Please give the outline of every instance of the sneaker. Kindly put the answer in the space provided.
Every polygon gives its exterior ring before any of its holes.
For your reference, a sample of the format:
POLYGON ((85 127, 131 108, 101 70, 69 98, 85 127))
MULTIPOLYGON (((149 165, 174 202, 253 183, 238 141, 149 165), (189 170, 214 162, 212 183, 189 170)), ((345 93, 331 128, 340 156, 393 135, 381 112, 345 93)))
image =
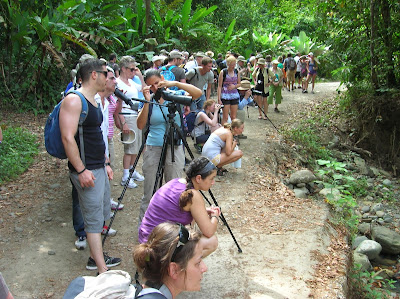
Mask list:
MULTIPOLYGON (((132 189, 137 187, 137 184, 135 183, 133 178, 131 178, 127 187, 132 189)), ((121 184, 123 187, 126 184, 127 180, 128 179, 123 180, 125 179, 122 179, 121 184)))
POLYGON ((302 88, 299 84, 297 87, 298 89, 302 88))
POLYGON ((132 178, 136 181, 140 182, 144 181, 144 176, 143 176, 138 172, 135 170, 132 176, 132 178))
POLYGON ((87 244, 86 236, 81 236, 75 241, 75 245, 78 250, 82 250, 86 248, 87 244))
MULTIPOLYGON (((121 263, 121 259, 108 256, 106 253, 103 253, 105 263, 108 268, 117 266, 118 265, 121 263)), ((91 270, 97 270, 97 266, 93 258, 89 257, 88 262, 86 266, 86 269, 91 270)))
POLYGON ((280 112, 278 108, 276 108, 273 110, 277 113, 279 113, 280 112))
POLYGON ((121 203, 120 202, 119 207, 118 204, 118 202, 114 201, 111 197, 110 201, 111 207, 112 210, 116 210, 117 209, 117 205, 118 207, 118 210, 122 210, 124 207, 125 206, 121 203))
MULTIPOLYGON (((112 228, 110 228, 108 232, 108 235, 111 236, 115 236, 117 232, 117 231, 112 228)), ((104 235, 107 233, 108 226, 104 226, 102 231, 101 234, 104 235)))
POLYGON ((110 217, 111 219, 114 215, 114 212, 110 212, 110 217))
POLYGON ((313 94, 315 94, 315 92, 313 91, 310 92, 313 94))

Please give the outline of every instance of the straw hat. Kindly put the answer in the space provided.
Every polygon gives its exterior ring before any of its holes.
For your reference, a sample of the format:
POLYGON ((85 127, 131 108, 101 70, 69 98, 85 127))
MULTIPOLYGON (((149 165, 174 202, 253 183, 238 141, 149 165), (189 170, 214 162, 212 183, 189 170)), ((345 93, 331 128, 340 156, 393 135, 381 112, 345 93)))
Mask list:
POLYGON ((264 58, 259 58, 257 62, 257 64, 265 65, 266 63, 264 58))
POLYGON ((236 60, 246 62, 247 61, 244 56, 238 56, 238 59, 236 60))
POLYGON ((275 60, 272 61, 272 64, 274 64, 278 65, 279 63, 279 61, 275 59, 275 60))
POLYGON ((241 83, 240 87, 236 88, 239 90, 248 90, 255 87, 253 86, 255 85, 251 85, 251 82, 247 80, 242 80, 241 83))
POLYGON ((207 51, 205 54, 211 58, 215 57, 214 56, 214 52, 210 51, 207 51))
POLYGON ((120 139, 123 144, 131 144, 135 141, 136 137, 135 133, 132 129, 131 131, 130 129, 129 134, 126 134, 122 132, 120 132, 120 139))
POLYGON ((164 56, 159 56, 155 55, 157 56, 153 56, 152 61, 153 63, 159 60, 164 60, 165 59, 164 56))

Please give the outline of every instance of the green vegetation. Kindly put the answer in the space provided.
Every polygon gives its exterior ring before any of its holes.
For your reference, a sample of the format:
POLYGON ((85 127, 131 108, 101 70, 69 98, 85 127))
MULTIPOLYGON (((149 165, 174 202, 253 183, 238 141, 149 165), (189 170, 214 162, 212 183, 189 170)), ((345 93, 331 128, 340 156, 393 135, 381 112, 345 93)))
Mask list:
POLYGON ((21 128, 5 127, 3 130, 3 141, 0 146, 0 184, 13 179, 28 169, 28 167, 34 162, 34 157, 38 152, 38 145, 36 136, 21 128))

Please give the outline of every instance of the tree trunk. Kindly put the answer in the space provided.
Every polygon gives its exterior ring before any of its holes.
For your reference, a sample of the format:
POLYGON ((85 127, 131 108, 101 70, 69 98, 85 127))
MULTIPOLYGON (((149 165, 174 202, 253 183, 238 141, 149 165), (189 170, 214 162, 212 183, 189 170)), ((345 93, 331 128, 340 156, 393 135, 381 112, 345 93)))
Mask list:
POLYGON ((145 35, 148 39, 150 37, 149 34, 149 30, 148 30, 151 19, 150 15, 151 11, 151 0, 145 0, 145 20, 146 24, 145 25, 145 35))
POLYGON ((376 69, 378 63, 378 59, 376 55, 375 54, 375 44, 377 40, 376 35, 375 14, 375 9, 376 5, 375 0, 370 0, 370 21, 371 29, 370 27, 371 32, 370 41, 370 53, 371 59, 370 57, 371 69, 371 81, 372 85, 375 90, 379 87, 376 69))
POLYGON ((382 24, 382 32, 383 40, 385 45, 386 57, 385 61, 387 65, 386 72, 386 80, 389 88, 397 87, 397 82, 394 71, 393 48, 392 34, 391 25, 391 15, 390 10, 389 1, 385 0, 380 2, 382 2, 380 6, 381 8, 381 13, 383 21, 382 24))

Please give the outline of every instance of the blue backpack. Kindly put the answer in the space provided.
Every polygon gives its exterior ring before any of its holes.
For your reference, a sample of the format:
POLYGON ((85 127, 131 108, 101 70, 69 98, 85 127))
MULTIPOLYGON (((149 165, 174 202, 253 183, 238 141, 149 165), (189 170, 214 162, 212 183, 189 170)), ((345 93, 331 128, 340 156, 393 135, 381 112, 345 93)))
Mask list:
MULTIPOLYGON (((62 101, 57 104, 47 119, 44 131, 45 142, 45 146, 47 151, 50 155, 61 159, 65 159, 67 158, 64 147, 62 142, 61 137, 59 122, 59 114, 60 108, 62 101)), ((81 155, 82 161, 85 165, 84 154, 83 130, 82 125, 86 118, 88 113, 88 105, 86 99, 83 94, 76 90, 68 92, 76 94, 80 97, 82 104, 82 111, 79 120, 78 127, 80 142, 81 155)))
MULTIPOLYGON (((167 70, 166 66, 163 66, 161 69, 160 73, 164 78, 165 81, 175 81, 175 76, 171 70, 177 66, 171 65, 167 70)), ((178 87, 174 86, 173 87, 169 87, 170 90, 178 90, 178 87)))

